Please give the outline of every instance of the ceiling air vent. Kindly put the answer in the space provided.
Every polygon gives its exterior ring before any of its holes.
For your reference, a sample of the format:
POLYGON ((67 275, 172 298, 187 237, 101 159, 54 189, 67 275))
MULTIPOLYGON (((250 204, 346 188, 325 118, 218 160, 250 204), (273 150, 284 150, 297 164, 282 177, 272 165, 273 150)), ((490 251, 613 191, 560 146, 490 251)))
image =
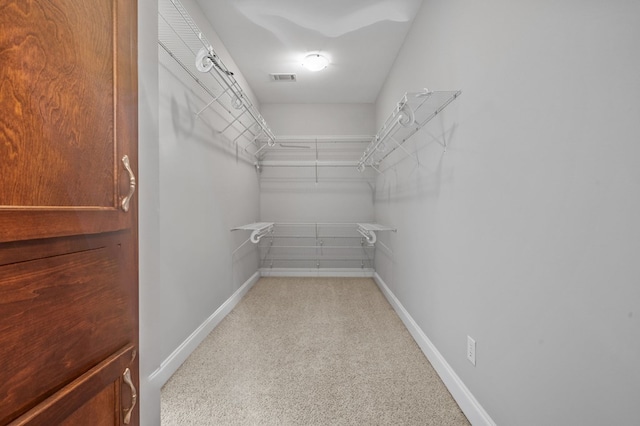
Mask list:
POLYGON ((297 81, 296 74, 290 73, 271 73, 270 76, 271 81, 282 82, 295 82, 297 81))

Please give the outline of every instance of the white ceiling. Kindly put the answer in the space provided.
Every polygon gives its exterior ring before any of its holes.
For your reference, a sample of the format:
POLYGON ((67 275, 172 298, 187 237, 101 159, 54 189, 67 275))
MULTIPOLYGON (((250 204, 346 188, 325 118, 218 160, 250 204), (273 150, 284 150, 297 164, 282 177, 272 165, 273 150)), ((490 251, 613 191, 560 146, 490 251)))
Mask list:
POLYGON ((197 0, 208 19, 230 53, 261 103, 374 103, 422 1, 421 0, 197 0), (302 58, 309 52, 318 52, 330 58, 332 63, 323 71, 311 72, 302 67, 302 58), (274 82, 269 78, 270 73, 297 73, 297 82, 274 82))

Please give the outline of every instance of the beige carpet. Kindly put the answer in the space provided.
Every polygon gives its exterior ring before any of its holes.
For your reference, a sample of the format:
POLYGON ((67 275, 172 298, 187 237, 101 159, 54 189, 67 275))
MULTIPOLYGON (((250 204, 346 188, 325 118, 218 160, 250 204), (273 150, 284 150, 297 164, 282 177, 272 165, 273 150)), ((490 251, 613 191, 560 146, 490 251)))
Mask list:
POLYGON ((468 421, 458 407, 419 348, 373 281, 366 278, 262 278, 233 310, 193 353, 162 389, 162 422, 163 426, 186 425, 469 425, 468 421))

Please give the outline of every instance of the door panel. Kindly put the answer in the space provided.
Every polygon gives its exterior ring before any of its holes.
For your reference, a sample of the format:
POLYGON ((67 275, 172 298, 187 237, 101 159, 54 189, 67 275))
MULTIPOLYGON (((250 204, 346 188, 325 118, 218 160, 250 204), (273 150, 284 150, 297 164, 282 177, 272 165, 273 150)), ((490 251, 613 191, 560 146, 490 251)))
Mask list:
MULTIPOLYGON (((61 424, 82 426, 100 424, 114 420, 113 425, 123 424, 124 416, 124 410, 132 406, 132 396, 122 379, 123 372, 129 367, 133 365, 136 352, 133 346, 129 345, 113 354, 99 364, 23 415, 10 422, 9 426, 48 426, 61 424)), ((137 424, 137 419, 132 419, 131 424, 137 424)))
POLYGON ((63 238, 56 238, 22 241, 17 241, 6 243, 0 245, 0 266, 21 262, 85 251, 103 247, 109 244, 109 240, 113 234, 100 234, 89 236, 85 235, 63 238))
MULTIPOLYGON (((138 366, 135 354, 138 343, 137 201, 134 197, 127 212, 120 204, 135 183, 137 168, 137 2, 131 0, 0 0, 0 155, 0 313, 0 424, 41 425, 124 424, 123 399, 132 397, 128 386, 123 386, 122 374, 127 367, 132 372, 134 388, 138 382, 138 366), (132 175, 126 170, 121 159, 128 155, 132 175)), ((139 424, 137 406, 129 424, 139 424)))
POLYGON ((0 153, 3 181, 0 192, 0 242, 78 234, 107 232, 131 227, 131 215, 120 214, 120 199, 129 192, 129 176, 123 168, 122 157, 127 154, 135 168, 136 161, 135 142, 137 135, 136 2, 131 0, 96 0, 89 2, 78 0, 37 1, 9 0, 0 2, 0 128, 0 153))
POLYGON ((0 389, 0 424, 13 413, 34 406, 60 388, 91 368, 119 348, 128 343, 133 335, 133 312, 122 265, 128 261, 123 258, 122 248, 117 235, 109 240, 102 240, 109 245, 90 250, 12 264, 0 268, 0 276, 10 277, 0 282, 0 331, 4 346, 17 349, 0 354, 0 383, 5 383, 0 389))
POLYGON ((85 426, 89 419, 91 422, 91 426, 112 426, 118 423, 118 418, 116 384, 111 384, 86 403, 69 417, 62 422, 59 426, 85 426), (100 412, 100 415, 95 414, 100 412))
POLYGON ((2 110, 9 112, 0 117, 5 130, 4 143, 0 145, 0 153, 6 161, 3 171, 3 184, 0 188, 0 206, 82 206, 113 207, 115 198, 113 141, 114 135, 114 90, 113 5, 104 1, 67 1, 10 2, 0 13, 0 25, 7 34, 1 47, 0 87, 2 110))
POLYGON ((10 242, 72 235, 101 233, 130 228, 134 217, 134 212, 128 215, 114 208, 97 211, 89 211, 82 209, 51 210, 37 209, 29 210, 0 207, 0 242, 10 242))

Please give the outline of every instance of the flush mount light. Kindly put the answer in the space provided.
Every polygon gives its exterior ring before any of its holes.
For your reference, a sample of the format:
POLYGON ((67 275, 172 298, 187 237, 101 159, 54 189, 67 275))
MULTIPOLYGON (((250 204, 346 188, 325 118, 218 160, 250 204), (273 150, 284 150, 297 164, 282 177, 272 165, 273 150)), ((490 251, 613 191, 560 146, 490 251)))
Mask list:
POLYGON ((317 53, 309 54, 304 58, 302 65, 306 68, 311 71, 319 71, 327 67, 329 63, 329 61, 326 57, 321 55, 317 53))

